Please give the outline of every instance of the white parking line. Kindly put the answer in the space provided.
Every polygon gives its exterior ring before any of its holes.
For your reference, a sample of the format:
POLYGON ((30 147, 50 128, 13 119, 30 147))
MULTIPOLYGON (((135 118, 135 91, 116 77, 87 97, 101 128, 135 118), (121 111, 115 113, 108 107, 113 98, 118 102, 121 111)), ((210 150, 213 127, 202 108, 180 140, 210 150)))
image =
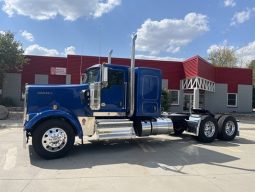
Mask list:
POLYGON ((230 146, 224 147, 220 146, 220 148, 221 148, 225 150, 226 150, 237 153, 241 153, 242 151, 236 147, 228 147, 230 146))
POLYGON ((5 129, 7 130, 2 130, 0 131, 0 135, 3 135, 10 132, 10 129, 5 129))
POLYGON ((144 152, 155 152, 157 151, 150 146, 149 145, 137 142, 137 143, 144 152))
POLYGON ((252 139, 254 139, 255 141, 255 136, 247 134, 244 134, 242 131, 240 134, 240 138, 244 138, 246 137, 252 139), (242 137, 242 136, 243 136, 244 137, 242 137))
POLYGON ((5 170, 9 170, 15 167, 17 158, 17 147, 12 147, 14 148, 11 148, 7 151, 4 164, 3 169, 5 170))

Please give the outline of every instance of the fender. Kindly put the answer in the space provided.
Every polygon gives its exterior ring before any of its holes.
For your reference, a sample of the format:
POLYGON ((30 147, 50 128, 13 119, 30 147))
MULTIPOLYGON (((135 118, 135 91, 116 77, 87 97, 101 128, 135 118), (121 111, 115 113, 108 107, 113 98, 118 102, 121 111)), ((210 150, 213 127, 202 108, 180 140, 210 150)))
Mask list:
POLYGON ((77 118, 76 118, 69 113, 65 111, 57 110, 48 110, 40 113, 37 113, 34 115, 31 114, 31 117, 32 116, 30 120, 25 122, 24 125, 24 129, 27 130, 32 130, 35 124, 42 120, 49 118, 49 117, 52 118, 56 117, 57 118, 61 118, 61 117, 67 120, 74 128, 76 132, 80 139, 83 135, 82 128, 77 118))

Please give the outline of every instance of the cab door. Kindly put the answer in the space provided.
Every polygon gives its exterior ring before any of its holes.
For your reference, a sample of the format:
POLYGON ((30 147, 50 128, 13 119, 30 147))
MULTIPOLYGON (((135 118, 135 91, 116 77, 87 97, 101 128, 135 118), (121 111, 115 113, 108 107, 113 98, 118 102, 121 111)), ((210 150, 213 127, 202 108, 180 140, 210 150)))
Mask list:
POLYGON ((118 69, 113 69, 109 68, 108 71, 108 85, 105 87, 101 89, 101 107, 100 111, 103 112, 125 112, 127 103, 126 101, 127 83, 127 76, 124 70, 118 69))

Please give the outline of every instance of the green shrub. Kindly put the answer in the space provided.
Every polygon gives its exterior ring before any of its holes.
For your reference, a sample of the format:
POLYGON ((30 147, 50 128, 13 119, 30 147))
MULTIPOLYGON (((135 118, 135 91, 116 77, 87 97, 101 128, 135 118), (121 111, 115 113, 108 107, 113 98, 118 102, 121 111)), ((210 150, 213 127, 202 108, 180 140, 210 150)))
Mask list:
POLYGON ((253 86, 253 96, 252 105, 254 109, 255 107, 255 86, 253 86))
POLYGON ((169 111, 170 105, 170 94, 168 90, 162 90, 161 99, 161 110, 164 111, 169 111))

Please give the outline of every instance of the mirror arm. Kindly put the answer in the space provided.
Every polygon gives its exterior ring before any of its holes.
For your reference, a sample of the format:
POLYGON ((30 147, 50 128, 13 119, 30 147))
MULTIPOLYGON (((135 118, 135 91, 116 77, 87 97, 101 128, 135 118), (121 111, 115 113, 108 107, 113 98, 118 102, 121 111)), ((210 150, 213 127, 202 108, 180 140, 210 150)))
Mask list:
POLYGON ((104 81, 102 81, 101 86, 101 88, 106 88, 108 86, 108 82, 104 81))

